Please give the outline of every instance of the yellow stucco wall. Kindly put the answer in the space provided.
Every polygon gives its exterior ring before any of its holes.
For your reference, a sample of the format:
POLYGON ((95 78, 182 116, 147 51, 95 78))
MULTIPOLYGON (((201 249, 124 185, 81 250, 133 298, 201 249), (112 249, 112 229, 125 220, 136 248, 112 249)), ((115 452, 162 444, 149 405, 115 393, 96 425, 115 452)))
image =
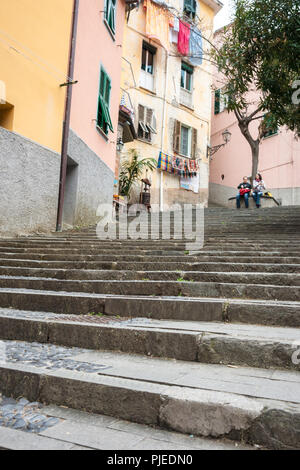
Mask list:
POLYGON ((66 88, 58 86, 66 81, 68 67, 69 49, 73 4, 73 0, 0 0, 0 80, 5 83, 7 103, 13 106, 13 121, 8 128, 52 150, 61 152, 62 127, 64 112, 66 88))
MULTIPOLYGON (((157 122, 157 135, 154 135, 151 144, 139 140, 126 144, 123 151, 125 154, 129 148, 136 148, 142 157, 152 157, 157 160, 161 149, 168 154, 173 155, 173 140, 174 118, 190 127, 196 128, 198 132, 197 141, 197 157, 201 158, 200 167, 200 189, 199 194, 180 189, 179 177, 163 172, 163 194, 164 205, 176 202, 187 203, 207 202, 208 197, 209 163, 207 157, 207 147, 210 138, 211 114, 211 87, 212 79, 210 62, 204 60, 202 66, 194 68, 193 87, 193 111, 181 105, 174 105, 174 99, 179 102, 180 91, 181 57, 176 57, 177 45, 172 46, 168 58, 165 50, 155 42, 148 39, 145 35, 145 13, 142 7, 131 13, 129 22, 125 28, 123 50, 123 56, 131 63, 132 71, 127 62, 123 62, 122 79, 122 88, 129 92, 134 108, 137 128, 138 110, 138 105, 141 104, 154 110, 157 122), (157 47, 154 66, 155 72, 154 93, 142 89, 139 84, 141 69, 141 56, 143 39, 157 47), (167 85, 165 94, 166 59, 167 57, 167 85), (165 121, 163 117, 164 95, 165 99, 165 121)), ((201 1, 198 1, 198 14, 201 18, 200 28, 204 36, 212 40, 214 11, 201 1)), ((157 170, 151 174, 152 184, 151 194, 153 203, 158 204, 160 199, 161 172, 157 170)), ((181 10, 183 2, 179 0, 173 0, 172 5, 181 10)), ((209 43, 204 40, 203 45, 205 50, 209 49, 209 43)))

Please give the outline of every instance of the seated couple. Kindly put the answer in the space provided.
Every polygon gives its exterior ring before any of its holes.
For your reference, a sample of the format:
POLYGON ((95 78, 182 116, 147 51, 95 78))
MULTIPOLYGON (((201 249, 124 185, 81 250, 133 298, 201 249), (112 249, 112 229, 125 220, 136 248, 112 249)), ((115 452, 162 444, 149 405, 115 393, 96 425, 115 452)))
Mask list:
POLYGON ((248 183, 248 177, 245 176, 242 183, 238 187, 239 193, 236 197, 237 209, 240 209, 240 205, 241 197, 245 198, 244 199, 246 208, 250 207, 249 206, 249 196, 253 195, 257 208, 260 208, 260 199, 263 194, 263 192, 266 188, 265 184, 260 174, 257 174, 255 179, 253 183, 253 189, 250 183, 248 183))

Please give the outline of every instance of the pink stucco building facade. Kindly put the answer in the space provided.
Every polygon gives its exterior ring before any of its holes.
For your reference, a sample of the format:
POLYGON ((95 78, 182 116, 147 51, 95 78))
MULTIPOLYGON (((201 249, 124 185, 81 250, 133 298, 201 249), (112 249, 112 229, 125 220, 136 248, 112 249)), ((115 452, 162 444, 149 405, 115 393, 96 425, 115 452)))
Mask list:
POLYGON ((79 0, 76 42, 74 80, 78 81, 72 87, 72 99, 70 129, 68 151, 68 162, 66 188, 64 208, 64 222, 72 226, 97 222, 96 212, 100 203, 112 203, 114 190, 114 186, 120 95, 120 89, 122 58, 122 46, 125 21, 125 0, 79 0))
MULTIPOLYGON (((226 109, 221 108, 217 114, 215 108, 215 89, 212 93, 212 114, 211 143, 212 147, 223 143, 222 132, 227 129, 232 133, 230 143, 220 149, 212 158, 210 165, 209 202, 227 207, 229 198, 237 194, 237 187, 242 181, 243 176, 250 176, 252 171, 251 149, 240 130, 234 113, 228 113, 226 109)), ((260 153, 258 170, 262 175, 268 189, 277 200, 283 205, 300 205, 300 141, 295 140, 294 133, 281 126, 278 132, 263 139, 260 146, 260 153)), ((257 135, 258 121, 254 121, 250 129, 253 136, 257 135)), ((217 89, 222 86, 216 73, 213 87, 217 89)))

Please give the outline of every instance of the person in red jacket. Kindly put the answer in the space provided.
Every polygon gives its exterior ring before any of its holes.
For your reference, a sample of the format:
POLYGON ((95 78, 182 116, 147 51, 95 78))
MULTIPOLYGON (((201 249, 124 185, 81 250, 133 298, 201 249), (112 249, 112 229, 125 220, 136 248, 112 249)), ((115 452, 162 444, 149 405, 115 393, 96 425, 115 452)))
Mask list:
POLYGON ((240 203, 242 196, 244 199, 246 208, 249 208, 249 197, 251 193, 252 187, 250 183, 248 183, 248 178, 249 177, 245 176, 243 177, 243 181, 238 187, 239 192, 236 198, 237 209, 240 209, 240 203))

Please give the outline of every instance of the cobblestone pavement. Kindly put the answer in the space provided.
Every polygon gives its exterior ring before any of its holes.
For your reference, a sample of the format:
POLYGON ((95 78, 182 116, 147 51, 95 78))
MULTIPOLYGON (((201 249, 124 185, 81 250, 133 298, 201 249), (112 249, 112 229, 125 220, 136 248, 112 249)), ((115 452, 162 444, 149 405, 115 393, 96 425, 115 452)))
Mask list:
POLYGON ((100 364, 95 364, 72 360, 72 356, 76 356, 79 354, 90 352, 88 350, 77 348, 66 348, 53 345, 36 343, 28 343, 16 341, 0 341, 0 363, 18 363, 25 364, 36 367, 42 367, 48 370, 54 370, 63 369, 88 373, 97 373, 111 367, 100 364))
POLYGON ((37 402, 31 403, 27 400, 23 398, 16 400, 9 398, 0 395, 0 426, 22 431, 33 433, 37 433, 42 432, 53 426, 63 421, 59 418, 48 416, 41 411, 42 405, 37 402))

